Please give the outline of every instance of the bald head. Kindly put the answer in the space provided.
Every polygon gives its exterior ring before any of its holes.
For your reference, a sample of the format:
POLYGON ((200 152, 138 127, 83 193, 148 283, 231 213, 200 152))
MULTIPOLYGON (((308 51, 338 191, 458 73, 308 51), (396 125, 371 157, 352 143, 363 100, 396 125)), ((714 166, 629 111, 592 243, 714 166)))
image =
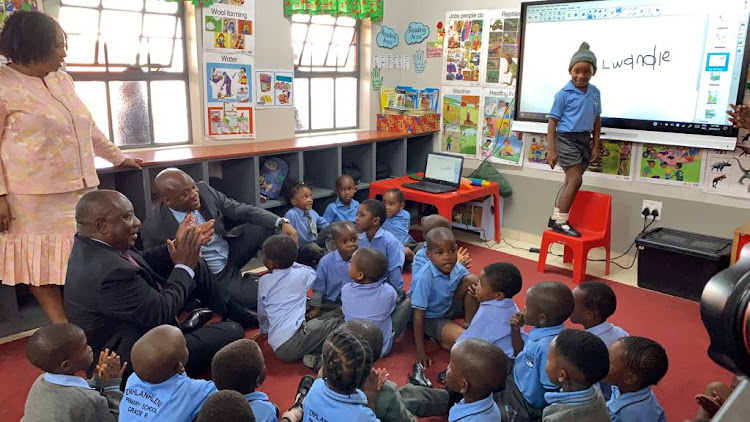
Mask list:
POLYGON ((506 357, 503 351, 498 346, 483 340, 473 338, 464 340, 454 345, 451 351, 451 364, 455 362, 461 374, 469 383, 469 394, 474 398, 485 398, 491 393, 498 390, 505 385, 506 371, 506 357))
POLYGON ((355 251, 352 260, 352 262, 359 271, 363 273, 365 279, 370 282, 376 282, 386 273, 388 264, 386 256, 379 250, 372 247, 366 247, 364 248, 360 248, 355 251))
POLYGON ((443 227, 437 227, 427 233, 426 238, 427 247, 428 251, 440 246, 448 242, 455 244, 456 242, 455 237, 451 230, 447 228, 443 227))
MULTIPOLYGON (((27 357, 30 363, 46 372, 59 373, 64 361, 74 360, 84 352, 88 353, 85 333, 79 326, 69 323, 53 324, 41 328, 34 333, 27 344, 27 357)), ((83 368, 72 368, 76 370, 86 369, 91 362, 89 359, 87 362, 78 362, 83 368)), ((86 360, 84 355, 80 360, 86 360)))
POLYGON ((560 282, 552 281, 535 284, 527 290, 526 297, 526 301, 527 315, 536 313, 538 317, 527 318, 527 323, 531 325, 538 325, 533 323, 535 320, 539 322, 539 326, 554 326, 559 325, 566 321, 571 315, 574 309, 574 298, 572 292, 569 287, 560 282))
POLYGON ((190 212, 200 208, 200 201, 196 184, 193 178, 182 170, 175 168, 167 168, 159 173, 154 180, 154 188, 163 201, 171 208, 177 211, 186 212, 190 212))
POLYGON ((452 227, 450 222, 444 217, 438 214, 433 214, 424 218, 422 223, 423 229, 423 233, 425 236, 433 229, 439 227, 443 227, 449 229, 452 227))
POLYGON ((134 246, 137 239, 140 220, 135 216, 132 204, 127 197, 116 191, 102 189, 88 192, 81 198, 76 206, 76 214, 77 232, 83 236, 99 240, 120 251, 125 251, 134 246))
POLYGON ((175 375, 184 371, 184 366, 188 359, 189 354, 186 346, 186 342, 183 334, 177 327, 169 325, 161 325, 150 330, 139 339, 134 345, 131 352, 131 358, 133 370, 141 380, 155 384, 163 382, 175 375))

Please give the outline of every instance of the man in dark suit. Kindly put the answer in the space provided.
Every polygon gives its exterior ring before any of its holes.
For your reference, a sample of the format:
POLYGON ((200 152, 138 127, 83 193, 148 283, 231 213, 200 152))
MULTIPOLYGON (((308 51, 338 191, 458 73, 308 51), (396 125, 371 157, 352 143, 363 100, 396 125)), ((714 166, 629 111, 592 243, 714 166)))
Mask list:
POLYGON ((188 216, 193 216, 197 225, 209 224, 213 221, 214 234, 208 243, 202 247, 202 256, 220 287, 236 302, 249 309, 257 309, 258 280, 242 277, 241 270, 256 254, 262 247, 263 242, 278 229, 297 240, 297 233, 287 220, 261 208, 237 202, 203 182, 196 183, 187 173, 175 168, 168 168, 159 173, 155 179, 154 186, 162 200, 154 214, 145 220, 140 230, 144 248, 148 250, 164 245, 166 240, 174 238, 181 221, 188 216))
MULTIPOLYGON (((212 281, 204 262, 199 264, 201 244, 205 239, 201 230, 193 224, 192 219, 186 219, 175 241, 171 241, 142 255, 133 248, 137 238, 140 221, 134 214, 131 202, 117 191, 98 190, 85 194, 76 206, 77 231, 69 261, 64 292, 64 304, 68 320, 82 328, 94 353, 95 360, 89 371, 93 370, 100 351, 106 348, 119 354, 124 361, 129 361, 132 344, 150 329, 163 324, 177 325, 177 317, 190 296, 196 298, 219 314, 227 315, 226 302, 212 281), (169 276, 163 278, 158 271, 169 276)), ((209 366, 213 356, 221 347, 244 336, 244 328, 235 322, 227 321, 204 326, 184 335, 190 355, 185 370, 192 375, 209 366)))

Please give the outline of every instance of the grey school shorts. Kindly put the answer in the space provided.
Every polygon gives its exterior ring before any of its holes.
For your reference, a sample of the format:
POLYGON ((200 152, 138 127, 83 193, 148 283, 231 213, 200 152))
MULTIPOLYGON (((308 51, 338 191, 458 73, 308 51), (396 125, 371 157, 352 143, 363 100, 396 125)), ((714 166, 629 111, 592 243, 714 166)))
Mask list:
POLYGON ((565 170, 580 164, 584 171, 588 168, 591 156, 591 134, 588 132, 570 132, 564 133, 558 132, 555 143, 556 150, 558 157, 558 164, 565 170))
POLYGON ((454 318, 459 317, 463 315, 463 303, 458 303, 454 300, 450 309, 442 316, 435 318, 425 318, 425 334, 430 338, 441 342, 441 332, 444 326, 449 323, 453 323, 454 318))

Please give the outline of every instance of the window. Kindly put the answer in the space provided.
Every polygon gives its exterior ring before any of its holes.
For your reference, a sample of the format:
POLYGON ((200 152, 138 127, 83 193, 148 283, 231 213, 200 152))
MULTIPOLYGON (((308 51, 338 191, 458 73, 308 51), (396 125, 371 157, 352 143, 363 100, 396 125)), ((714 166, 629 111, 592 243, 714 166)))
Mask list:
POLYGON ((60 0, 59 22, 68 35, 66 69, 75 81, 76 91, 91 112, 97 125, 116 145, 124 147, 138 147, 191 142, 188 94, 188 77, 185 54, 183 7, 180 2, 167 2, 159 0, 60 0))
POLYGON ((298 133, 340 129, 349 129, 358 127, 359 94, 359 49, 358 36, 359 24, 357 20, 349 17, 336 17, 325 15, 292 15, 292 39, 295 61, 295 84, 296 94, 295 105, 298 133))

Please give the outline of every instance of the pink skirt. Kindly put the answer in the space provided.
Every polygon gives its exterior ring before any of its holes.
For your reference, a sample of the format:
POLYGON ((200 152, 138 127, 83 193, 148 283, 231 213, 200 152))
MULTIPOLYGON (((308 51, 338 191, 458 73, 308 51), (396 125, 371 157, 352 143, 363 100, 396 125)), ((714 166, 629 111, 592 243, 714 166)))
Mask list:
POLYGON ((87 188, 72 192, 38 195, 28 195, 8 193, 6 197, 10 206, 12 218, 9 231, 0 234, 0 279, 3 285, 27 284, 35 286, 50 285, 63 285, 65 281, 68 261, 76 231, 75 214, 75 207, 81 197, 92 188, 87 188))

